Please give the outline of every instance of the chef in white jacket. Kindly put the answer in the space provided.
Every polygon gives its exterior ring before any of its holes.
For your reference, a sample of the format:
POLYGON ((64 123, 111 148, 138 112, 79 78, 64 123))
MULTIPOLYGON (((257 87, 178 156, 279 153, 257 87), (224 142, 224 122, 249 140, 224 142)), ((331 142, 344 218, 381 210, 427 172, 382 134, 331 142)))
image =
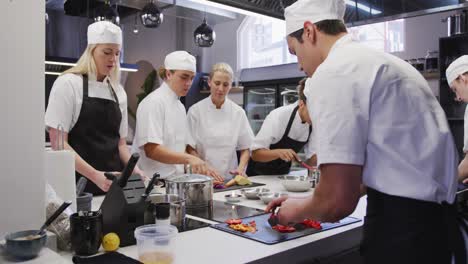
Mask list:
MULTIPOLYGON (((84 191, 96 194, 103 194, 107 192, 112 182, 105 177, 104 172, 120 172, 131 156, 126 143, 127 129, 127 96, 125 90, 120 84, 120 69, 119 60, 122 41, 122 33, 119 27, 108 21, 100 21, 89 25, 87 33, 88 45, 76 65, 59 76, 55 82, 52 88, 45 117, 45 124, 49 132, 53 149, 58 148, 55 144, 58 136, 57 126, 62 126, 64 133, 65 148, 71 150, 75 153, 76 181, 81 177, 85 177, 89 180, 84 191)), ((134 173, 141 173, 137 166, 134 173)))
POLYGON ((273 175, 288 174, 293 161, 299 161, 300 159, 297 153, 304 148, 306 160, 305 162, 312 166, 316 166, 316 157, 313 145, 312 128, 312 124, 307 109, 307 99, 304 94, 304 89, 306 77, 299 82, 298 88, 299 100, 295 103, 277 108, 267 115, 260 130, 255 138, 251 148, 252 152, 252 159, 249 164, 248 175, 273 175))
MULTIPOLYGON (((464 55, 459 58, 450 64, 446 71, 447 82, 451 88, 456 94, 456 100, 468 102, 468 55, 464 55)), ((465 111, 464 122, 464 144, 463 149, 465 156, 458 168, 459 176, 459 180, 465 182, 463 183, 468 184, 468 155, 465 154, 468 152, 468 106, 465 111)))
POLYGON ((355 209, 360 198, 360 184, 367 186, 367 213, 364 221, 361 251, 364 263, 432 263, 449 264, 454 257, 457 264, 467 264, 465 244, 457 217, 457 211, 454 202, 457 186, 457 170, 458 156, 445 114, 426 81, 419 72, 410 65, 397 57, 364 46, 352 40, 343 22, 346 5, 345 0, 299 0, 285 9, 287 40, 290 53, 297 55, 300 68, 310 77, 305 91, 317 141, 317 155, 321 178, 312 196, 303 199, 283 198, 272 201, 267 209, 280 205, 279 216, 280 223, 299 222, 306 218, 327 222, 337 221, 351 214, 355 209))
POLYGON ((249 149, 253 139, 253 133, 244 110, 228 98, 227 96, 232 87, 233 75, 233 70, 227 63, 218 63, 213 66, 209 76, 208 84, 211 92, 210 96, 192 106, 189 110, 188 115, 188 122, 190 134, 188 146, 188 152, 199 156, 208 163, 210 169, 208 175, 215 177, 219 181, 237 175, 245 176, 245 171, 250 155, 249 149), (240 151, 240 159, 238 160, 236 151, 240 151))
POLYGON ((139 105, 137 110, 136 129, 132 152, 138 151, 140 155, 139 165, 146 175, 152 175, 157 172, 163 178, 178 174, 184 173, 184 164, 190 164, 194 172, 205 174, 206 170, 205 162, 198 157, 185 153, 187 130, 186 113, 185 108, 179 99, 187 94, 191 86, 196 70, 196 58, 185 51, 174 51, 166 56, 163 67, 159 68, 159 75, 164 81, 161 86, 146 97, 139 105))

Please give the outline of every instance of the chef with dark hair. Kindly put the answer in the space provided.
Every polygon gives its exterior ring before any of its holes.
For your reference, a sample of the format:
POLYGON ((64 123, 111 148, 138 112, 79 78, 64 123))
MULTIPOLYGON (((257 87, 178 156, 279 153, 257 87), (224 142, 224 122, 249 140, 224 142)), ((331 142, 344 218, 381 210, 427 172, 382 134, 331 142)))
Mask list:
POLYGON ((360 183, 367 187, 367 213, 364 221, 361 253, 365 263, 434 263, 443 264, 447 263, 467 264, 466 248, 454 203, 457 186, 457 169, 458 157, 445 114, 423 76, 409 64, 395 56, 366 47, 354 41, 348 33, 343 20, 346 7, 345 0, 299 0, 285 10, 287 41, 290 52, 298 57, 299 66, 310 78, 306 86, 305 93, 308 99, 308 110, 314 123, 314 135, 317 141, 317 155, 321 178, 312 196, 303 199, 283 198, 271 202, 267 210, 279 205, 279 221, 284 224, 301 221, 307 218, 328 222, 337 221, 349 215, 355 210, 361 195, 360 183))

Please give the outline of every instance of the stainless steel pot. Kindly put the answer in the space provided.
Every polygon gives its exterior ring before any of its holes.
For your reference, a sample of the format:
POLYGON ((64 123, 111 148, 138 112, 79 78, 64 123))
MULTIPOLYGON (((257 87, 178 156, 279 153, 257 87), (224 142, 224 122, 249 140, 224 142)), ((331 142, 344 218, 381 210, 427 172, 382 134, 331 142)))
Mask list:
MULTIPOLYGON (((186 200, 175 194, 152 194, 147 198, 153 205, 159 203, 170 203, 170 219, 171 225, 178 227, 182 227, 184 224, 186 212, 185 201, 186 200)), ((152 215, 152 223, 154 223, 154 211, 154 206, 152 206, 151 209, 150 215, 152 215)))
POLYGON ((185 199, 186 208, 203 207, 212 205, 213 193, 213 187, 212 178, 204 175, 194 174, 185 174, 183 175, 175 176, 165 179, 166 185, 166 194, 176 194, 185 199))
POLYGON ((448 31, 448 36, 451 36, 459 34, 463 34, 468 32, 468 11, 466 10, 465 10, 461 12, 450 16, 446 18, 448 31))

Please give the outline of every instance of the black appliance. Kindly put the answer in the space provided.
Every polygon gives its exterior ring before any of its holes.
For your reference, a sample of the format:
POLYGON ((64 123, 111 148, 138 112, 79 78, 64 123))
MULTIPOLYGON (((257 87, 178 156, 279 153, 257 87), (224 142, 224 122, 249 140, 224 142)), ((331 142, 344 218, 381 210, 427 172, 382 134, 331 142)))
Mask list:
POLYGON ((183 226, 177 227, 177 228, 179 232, 184 232, 193 230, 197 229, 211 226, 211 224, 197 220, 192 218, 188 218, 186 217, 184 221, 184 222, 183 226))

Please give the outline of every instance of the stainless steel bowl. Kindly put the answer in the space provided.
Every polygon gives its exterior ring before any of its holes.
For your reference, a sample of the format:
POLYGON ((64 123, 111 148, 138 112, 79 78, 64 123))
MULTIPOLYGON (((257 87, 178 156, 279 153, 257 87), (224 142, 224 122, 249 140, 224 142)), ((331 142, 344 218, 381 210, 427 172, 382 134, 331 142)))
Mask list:
POLYGON ((306 176, 284 175, 286 176, 279 176, 279 178, 283 186, 287 191, 294 192, 303 192, 307 191, 311 188, 311 184, 309 178, 306 176))
POLYGON ((248 199, 257 200, 255 199, 260 199, 258 195, 259 193, 266 192, 270 192, 270 189, 266 188, 247 188, 241 190, 242 194, 248 199))
POLYGON ((266 204, 270 203, 271 201, 280 197, 287 196, 287 194, 286 193, 278 192, 262 192, 264 193, 259 193, 257 194, 260 199, 266 204))

